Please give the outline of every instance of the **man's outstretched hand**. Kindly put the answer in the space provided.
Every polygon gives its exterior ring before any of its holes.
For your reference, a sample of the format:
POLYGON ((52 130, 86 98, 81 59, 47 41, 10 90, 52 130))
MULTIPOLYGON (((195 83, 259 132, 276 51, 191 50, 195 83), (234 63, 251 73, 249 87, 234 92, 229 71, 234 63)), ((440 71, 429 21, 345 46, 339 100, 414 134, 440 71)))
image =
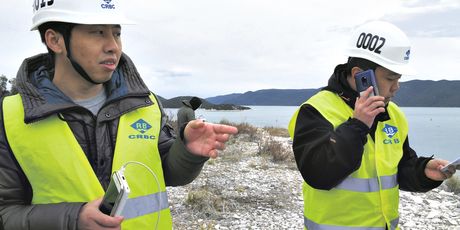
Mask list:
POLYGON ((218 157, 218 150, 223 150, 225 147, 225 142, 228 141, 230 135, 238 132, 237 128, 233 126, 218 124, 209 123, 202 120, 191 120, 186 126, 184 130, 184 137, 187 149, 192 153, 196 155, 214 158, 218 157))

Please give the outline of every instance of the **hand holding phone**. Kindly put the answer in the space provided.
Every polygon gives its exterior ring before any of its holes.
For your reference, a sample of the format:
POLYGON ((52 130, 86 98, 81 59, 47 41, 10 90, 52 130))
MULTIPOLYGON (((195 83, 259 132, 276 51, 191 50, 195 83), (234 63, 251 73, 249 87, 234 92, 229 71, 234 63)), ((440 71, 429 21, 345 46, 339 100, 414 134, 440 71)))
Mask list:
POLYGON ((378 88, 374 72, 373 70, 365 70, 367 71, 362 71, 355 74, 355 81, 357 90, 361 95, 363 91, 364 91, 371 86, 373 87, 373 91, 369 96, 369 97, 373 96, 377 96, 379 95, 378 88))
POLYGON ((99 207, 99 210, 107 215, 114 216, 119 216, 121 215, 130 191, 128 184, 125 178, 123 173, 119 171, 115 171, 112 175, 109 185, 101 203, 99 207))
POLYGON ((448 171, 449 167, 453 167, 457 170, 460 170, 460 158, 457 158, 457 159, 452 162, 451 162, 440 170, 445 173, 448 171))

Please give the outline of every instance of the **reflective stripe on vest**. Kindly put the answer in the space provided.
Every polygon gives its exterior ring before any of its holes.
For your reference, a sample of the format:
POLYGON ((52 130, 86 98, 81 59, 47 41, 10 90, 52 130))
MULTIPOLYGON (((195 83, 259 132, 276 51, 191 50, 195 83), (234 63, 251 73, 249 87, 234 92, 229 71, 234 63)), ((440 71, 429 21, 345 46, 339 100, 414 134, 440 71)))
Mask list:
MULTIPOLYGON (((387 121, 378 122, 375 134, 375 141, 368 133, 360 167, 343 180, 340 184, 330 190, 321 190, 315 189, 304 182, 303 186, 304 204, 304 216, 306 221, 304 226, 310 229, 383 229, 387 226, 392 229, 397 229, 399 215, 398 211, 399 201, 399 188, 397 180, 397 173, 398 165, 403 153, 403 144, 407 136, 407 122, 404 115, 394 103, 390 102, 387 109, 391 119, 387 121), (326 225, 328 228, 318 228, 326 225), (307 223, 315 223, 308 226, 307 223)), ((312 106, 327 120, 336 128, 353 116, 353 110, 336 94, 329 91, 321 91, 304 103, 312 106)), ((288 127, 291 138, 295 141, 294 133, 300 106, 291 119, 288 127)))
POLYGON ((380 178, 380 184, 379 182, 378 178, 358 178, 348 177, 338 185, 334 188, 339 189, 340 189, 358 192, 375 192, 380 190, 380 186, 379 184, 383 185, 382 186, 382 190, 389 189, 396 187, 398 185, 397 180, 397 175, 393 175, 391 176, 381 176, 380 178))
MULTIPOLYGON (((42 204, 66 202, 87 202, 103 196, 104 191, 86 156, 67 123, 59 119, 57 115, 52 115, 44 119, 26 125, 23 120, 24 110, 20 95, 5 97, 3 104, 5 131, 8 142, 14 155, 29 181, 33 191, 32 204, 42 204)), ((160 157, 158 149, 158 137, 160 133, 161 119, 161 111, 153 94, 150 98, 154 104, 140 108, 123 115, 119 119, 117 136, 112 165, 112 171, 117 170, 128 161, 136 161, 145 164, 156 174, 159 184, 156 183, 154 178, 146 168, 136 164, 129 164, 124 171, 131 191, 124 212, 127 216, 122 223, 122 229, 153 229, 159 217, 158 229, 172 229, 172 220, 167 199, 166 190, 160 157)))
MULTIPOLYGON (((342 226, 322 225, 316 223, 304 217, 304 227, 310 230, 386 230, 386 227, 356 227, 342 226)), ((395 218, 397 219, 392 220, 390 229, 392 230, 396 229, 397 226, 399 222, 399 218, 395 218)))
POLYGON ((148 214, 157 212, 164 209, 168 209, 169 207, 167 193, 165 192, 159 192, 159 193, 142 196, 134 198, 129 198, 126 203, 122 215, 125 219, 129 219, 148 214))

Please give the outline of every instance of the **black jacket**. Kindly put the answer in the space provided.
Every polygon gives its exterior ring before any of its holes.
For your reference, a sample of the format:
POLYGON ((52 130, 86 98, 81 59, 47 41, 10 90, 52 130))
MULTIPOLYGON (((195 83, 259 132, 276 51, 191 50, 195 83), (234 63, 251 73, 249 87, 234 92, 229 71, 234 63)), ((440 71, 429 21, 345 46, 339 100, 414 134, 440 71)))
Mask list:
MULTIPOLYGON (((360 167, 364 146, 367 141, 367 134, 370 134, 374 139, 377 123, 389 119, 388 113, 382 113, 377 116, 372 127, 370 129, 363 123, 356 119, 352 118, 338 126, 335 130, 330 122, 323 117, 317 110, 310 105, 306 104, 301 107, 297 118, 294 138, 293 143, 293 148, 297 165, 305 182, 316 189, 329 190, 333 188, 360 167), (330 138, 336 140, 335 144, 330 144, 330 138)), ((424 192, 432 189, 440 185, 443 181, 434 181, 426 177, 424 170, 427 163, 432 158, 422 157, 418 157, 415 151, 410 147, 408 137, 403 145, 403 156, 398 166, 398 180, 400 189, 408 191, 419 192, 424 192)), ((356 98, 360 95, 348 85, 346 71, 346 64, 336 66, 333 74, 329 80, 328 86, 322 89, 337 93, 353 110, 356 98)))
MULTIPOLYGON (((135 67, 127 55, 123 54, 119 66, 109 82, 104 84, 107 94, 107 100, 96 116, 86 109, 76 104, 59 90, 52 82, 50 76, 53 76, 53 67, 47 54, 42 54, 24 60, 16 78, 18 90, 22 97, 26 117, 17 117, 27 123, 37 122, 55 114, 61 114, 63 118, 68 124, 86 156, 104 189, 108 186, 111 170, 119 118, 126 113, 153 104, 149 97, 151 92, 145 85, 135 67)), ((0 106, 0 216, 2 217, 5 229, 34 229, 38 230, 67 229, 75 229, 80 208, 84 203, 66 203, 31 205, 33 193, 30 183, 15 158, 6 139, 3 121, 3 113, 0 106)), ((161 130, 158 142, 166 185, 173 186, 186 184, 192 181, 199 173, 204 163, 208 158, 193 155, 187 151, 182 141, 175 138, 174 131, 165 123, 166 117, 162 110, 161 130)))

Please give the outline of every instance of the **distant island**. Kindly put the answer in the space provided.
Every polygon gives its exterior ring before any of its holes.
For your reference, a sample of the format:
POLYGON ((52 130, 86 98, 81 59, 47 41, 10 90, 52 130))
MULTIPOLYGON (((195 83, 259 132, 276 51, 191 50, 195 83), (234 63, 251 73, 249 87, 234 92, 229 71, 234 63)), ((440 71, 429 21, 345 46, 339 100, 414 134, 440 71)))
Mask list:
MULTIPOLYGON (((210 110, 248 110, 251 108, 250 107, 233 104, 226 103, 222 103, 216 104, 208 102, 206 99, 201 98, 202 102, 202 104, 200 108, 210 110)), ((189 99, 193 96, 183 96, 175 97, 170 99, 166 99, 160 96, 158 96, 158 97, 162 104, 164 108, 179 108, 183 105, 182 102, 184 100, 191 100, 189 99)))

